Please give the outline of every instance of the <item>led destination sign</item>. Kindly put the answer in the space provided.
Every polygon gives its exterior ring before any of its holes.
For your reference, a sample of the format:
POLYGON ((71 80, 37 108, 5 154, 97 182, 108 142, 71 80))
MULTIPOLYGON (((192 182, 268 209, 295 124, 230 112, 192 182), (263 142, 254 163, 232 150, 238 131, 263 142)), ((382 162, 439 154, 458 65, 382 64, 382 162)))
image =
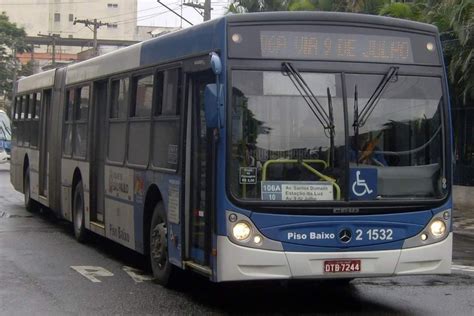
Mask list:
POLYGON ((260 39, 261 57, 266 58, 278 58, 330 60, 365 61, 370 62, 413 63, 413 56, 410 38, 406 37, 385 36, 357 34, 327 33, 312 32, 272 31, 262 30, 260 33, 260 39))

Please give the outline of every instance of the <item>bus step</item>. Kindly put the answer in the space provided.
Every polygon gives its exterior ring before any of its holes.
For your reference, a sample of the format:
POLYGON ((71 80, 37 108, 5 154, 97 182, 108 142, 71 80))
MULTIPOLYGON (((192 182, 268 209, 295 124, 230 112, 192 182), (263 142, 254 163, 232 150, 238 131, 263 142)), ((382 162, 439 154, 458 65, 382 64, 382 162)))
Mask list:
POLYGON ((185 268, 186 267, 187 267, 205 276, 211 276, 212 274, 212 270, 207 266, 203 266, 192 261, 184 261, 185 268))
POLYGON ((90 221, 90 224, 100 228, 105 229, 105 226, 103 222, 98 222, 90 221))

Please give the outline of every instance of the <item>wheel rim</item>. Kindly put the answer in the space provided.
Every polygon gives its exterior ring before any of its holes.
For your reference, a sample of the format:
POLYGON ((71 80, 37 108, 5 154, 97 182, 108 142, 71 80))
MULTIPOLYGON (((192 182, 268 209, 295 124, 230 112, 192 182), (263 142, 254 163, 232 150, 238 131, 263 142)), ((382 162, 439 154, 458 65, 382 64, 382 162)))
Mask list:
POLYGON ((77 194, 75 197, 74 206, 74 210, 75 224, 76 230, 80 230, 82 226, 83 218, 83 204, 82 199, 80 194, 77 194))
POLYGON ((167 260, 167 244, 166 239, 167 229, 165 224, 161 219, 161 222, 156 225, 153 229, 151 237, 151 257, 153 261, 161 271, 165 267, 167 260))

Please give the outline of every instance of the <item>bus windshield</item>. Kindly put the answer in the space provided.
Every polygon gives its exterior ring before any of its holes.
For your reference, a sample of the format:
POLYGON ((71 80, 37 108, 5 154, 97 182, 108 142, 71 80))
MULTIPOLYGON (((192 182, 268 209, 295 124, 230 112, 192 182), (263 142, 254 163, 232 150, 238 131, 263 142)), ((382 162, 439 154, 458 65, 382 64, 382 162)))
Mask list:
POLYGON ((348 139, 346 143, 342 78, 340 74, 311 72, 302 72, 301 75, 311 92, 301 91, 286 71, 253 71, 235 70, 232 74, 231 136, 232 144, 230 155, 230 192, 238 199, 258 201, 292 201, 311 200, 316 201, 406 199, 430 199, 443 197, 447 186, 443 168, 442 87, 440 78, 429 77, 390 75, 382 90, 379 85, 388 75, 345 74, 347 104, 348 139), (351 192, 347 169, 353 170, 372 169, 376 174, 376 194, 359 198, 351 192), (333 126, 329 128, 320 122, 306 100, 312 92, 325 113, 331 112, 333 126), (362 121, 358 121, 358 111, 362 112, 366 104, 372 105, 362 121))

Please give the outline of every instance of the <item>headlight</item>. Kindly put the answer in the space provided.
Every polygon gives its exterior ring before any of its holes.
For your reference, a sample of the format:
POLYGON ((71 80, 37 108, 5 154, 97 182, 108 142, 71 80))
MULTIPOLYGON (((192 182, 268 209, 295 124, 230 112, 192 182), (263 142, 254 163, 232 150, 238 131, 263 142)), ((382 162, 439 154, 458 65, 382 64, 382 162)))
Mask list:
POLYGON ((446 226, 444 222, 440 220, 435 220, 431 223, 430 227, 430 231, 432 235, 436 238, 438 238, 444 235, 446 231, 446 226))
POLYGON ((232 231, 234 238, 240 241, 247 239, 250 236, 251 232, 251 228, 249 224, 246 222, 243 221, 236 223, 233 227, 232 231))

